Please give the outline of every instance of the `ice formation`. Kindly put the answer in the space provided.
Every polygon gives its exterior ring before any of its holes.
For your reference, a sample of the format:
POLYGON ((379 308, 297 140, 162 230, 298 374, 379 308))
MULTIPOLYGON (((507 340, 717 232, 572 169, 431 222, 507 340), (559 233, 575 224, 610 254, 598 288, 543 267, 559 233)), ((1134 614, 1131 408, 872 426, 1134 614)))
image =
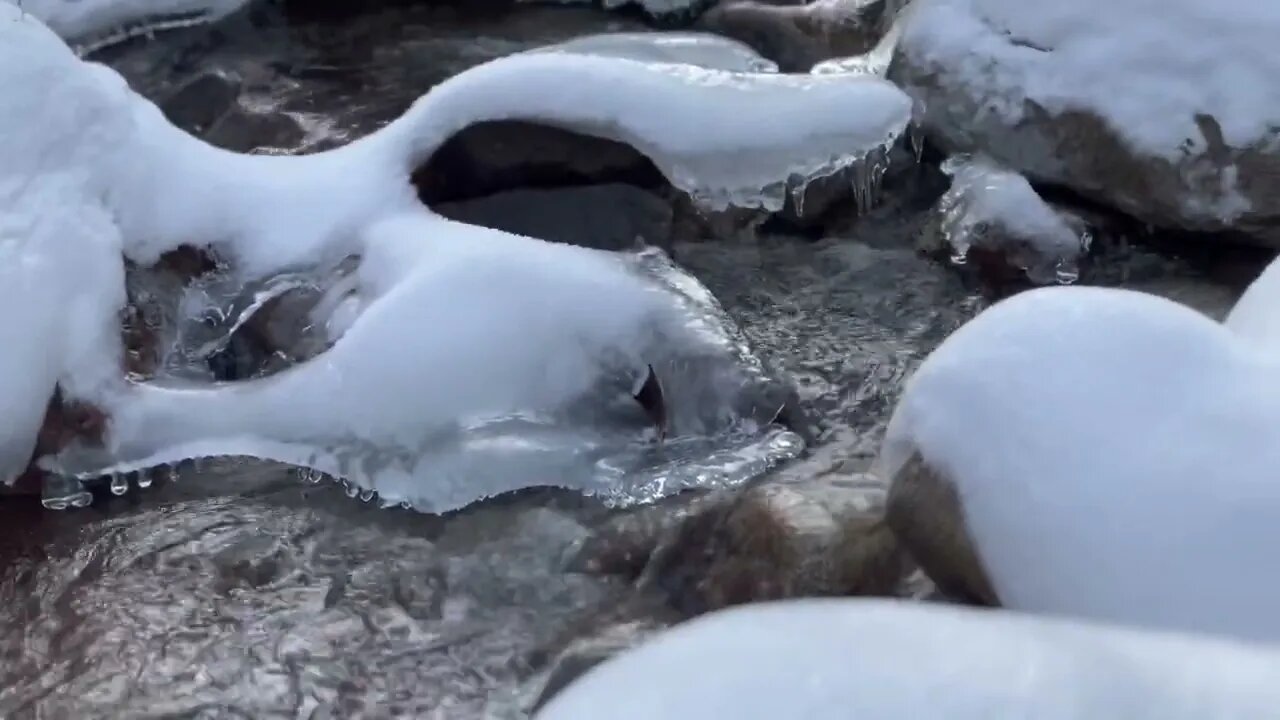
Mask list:
POLYGON ((87 52, 140 34, 215 21, 245 5, 249 0, 0 0, 15 4, 37 18, 62 37, 75 44, 80 51, 87 52))
POLYGON ((1280 650, 1214 639, 939 605, 886 600, 791 600, 723 610, 677 626, 595 668, 550 701, 536 716, 536 720, 647 720, 651 718, 732 718, 736 720, 898 718, 1082 720, 1086 718, 1124 718, 1128 720, 1203 720, 1270 716, 1280 699, 1280 650))
MULTIPOLYGON (((64 452, 57 461, 62 472, 124 473, 203 455, 245 455, 282 461, 340 477, 390 503, 408 503, 431 513, 453 510, 487 496, 542 483, 627 498, 661 475, 669 491, 704 482, 707 469, 692 461, 669 468, 670 460, 694 457, 714 436, 739 443, 744 457, 768 465, 799 450, 799 441, 780 430, 757 442, 786 399, 751 359, 709 296, 672 290, 688 281, 655 250, 635 257, 544 242, 440 219, 424 211, 375 223, 365 233, 365 253, 353 297, 362 310, 351 325, 321 357, 267 378, 226 385, 175 387, 140 384, 104 401, 113 421, 107 450, 102 454, 81 446, 64 452), (648 423, 632 399, 651 366, 664 387, 670 436, 667 446, 655 447, 642 431, 648 423)), ((747 478, 763 469, 755 463, 747 478)))
POLYGON ((954 262, 964 263, 972 247, 1000 253, 1007 262, 1023 270, 1031 280, 1040 284, 1073 282, 1079 277, 1079 260, 1089 249, 1091 235, 1083 221, 1057 211, 1040 198, 1022 175, 1006 169, 983 157, 957 155, 948 159, 941 168, 952 178, 952 185, 939 201, 936 209, 939 239, 949 247, 954 262))
MULTIPOLYGON (((1077 287, 1040 289, 1017 295, 988 309, 944 341, 909 380, 883 442, 880 472, 890 478, 917 449, 926 463, 956 485, 972 540, 1002 603, 1010 608, 1268 640, 1280 640, 1280 577, 1258 569, 1270 566, 1280 520, 1280 486, 1273 477, 1280 450, 1272 435, 1280 423, 1280 361, 1269 341, 1269 325, 1247 322, 1260 305, 1237 310, 1225 326, 1192 309, 1152 295, 1123 290, 1077 287)), ((1261 302, 1266 290, 1255 286, 1244 302, 1261 302)))
POLYGON ((1020 121, 1025 99, 1032 99, 1054 114, 1079 109, 1097 114, 1141 153, 1177 161, 1188 149, 1203 150, 1206 142, 1197 124, 1197 114, 1217 119, 1228 147, 1243 148, 1270 136, 1280 109, 1280 90, 1272 80, 1280 71, 1280 55, 1274 52, 1274 39, 1280 31, 1280 4, 1255 0, 1226 0, 1209 4, 1199 0, 1086 0, 1068 3, 1041 3, 1022 0, 915 0, 901 43, 923 64, 961 69, 975 89, 972 95, 990 98, 987 107, 1013 125, 1020 121))
POLYGON ((777 73, 777 64, 762 57, 754 50, 741 42, 715 34, 699 32, 619 32, 583 36, 558 44, 536 49, 528 52, 564 52, 622 57, 640 61, 663 63, 682 63, 712 69, 734 72, 777 73))
POLYGON ((765 425, 779 409, 774 393, 702 287, 650 253, 611 257, 448 222, 422 208, 407 178, 455 132, 484 119, 527 119, 629 142, 654 160, 674 183, 709 204, 779 207, 785 187, 851 164, 898 137, 910 112, 906 96, 882 81, 843 83, 566 52, 526 53, 472 69, 438 86, 395 123, 341 149, 301 157, 247 156, 216 149, 181 132, 105 66, 82 61, 35 17, 0 4, 0 77, 6 86, 0 117, 0 187, 13 302, 1 333, 24 340, 10 357, 12 386, 0 386, 12 416, 3 449, 5 481, 24 465, 53 383, 112 412, 106 453, 79 446, 46 463, 74 474, 123 473, 199 455, 243 454, 284 460, 350 479, 354 494, 441 511, 533 481, 577 487, 623 502, 660 495, 693 482, 704 485, 740 481, 799 449, 795 435, 765 425), (117 313, 124 302, 121 255, 144 266, 188 243, 214 246, 240 283, 267 283, 284 273, 316 273, 359 257, 358 286, 339 293, 323 313, 330 350, 300 366, 260 380, 201 388, 132 385, 120 377, 117 313), (673 434, 661 448, 637 441, 634 417, 619 419, 608 399, 633 393, 642 352, 667 388, 673 434), (477 276, 460 258, 483 256, 512 277, 477 276), (439 337, 486 337, 484 329, 526 344, 440 343, 439 337), (611 296, 585 303, 556 288, 579 286, 592 298, 607 277, 611 296), (460 478, 482 466, 492 471, 464 487, 460 478), (480 291, 525 287, 531 297, 480 291), (35 295, 48 319, 24 309, 35 295), (468 306, 510 314, 479 317, 468 306), (562 378, 555 366, 581 371, 562 378))

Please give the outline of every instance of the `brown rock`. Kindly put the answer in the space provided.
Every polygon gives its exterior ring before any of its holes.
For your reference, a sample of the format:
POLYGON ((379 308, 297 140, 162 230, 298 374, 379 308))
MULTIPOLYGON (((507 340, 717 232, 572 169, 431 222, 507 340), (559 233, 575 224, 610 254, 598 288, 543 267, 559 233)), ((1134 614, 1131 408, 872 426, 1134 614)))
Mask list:
POLYGON ((646 188, 664 188, 668 183, 650 160, 626 144, 532 123, 515 121, 496 121, 475 124, 458 133, 439 148, 428 161, 413 174, 412 180, 422 199, 427 205, 476 198, 518 188, 541 188, 620 183, 646 188))
POLYGON ((915 453, 891 480, 886 511, 886 523, 905 549, 944 594, 970 603, 989 606, 999 606, 1000 602, 968 532, 959 497, 953 484, 930 467, 919 453, 915 453))
POLYGON ((748 1, 721 4, 704 14, 697 23, 701 28, 736 39, 750 46, 765 57, 776 62, 782 72, 807 72, 816 64, 827 59, 859 55, 870 51, 884 34, 897 4, 891 0, 879 0, 870 3, 856 0, 816 0, 812 3, 785 5, 748 1))
POLYGON ((691 616, 736 604, 789 597, 895 594, 910 567, 882 518, 878 500, 847 478, 833 475, 800 482, 765 484, 706 503, 672 530, 654 551, 640 579, 640 589, 655 591, 682 615, 691 616))

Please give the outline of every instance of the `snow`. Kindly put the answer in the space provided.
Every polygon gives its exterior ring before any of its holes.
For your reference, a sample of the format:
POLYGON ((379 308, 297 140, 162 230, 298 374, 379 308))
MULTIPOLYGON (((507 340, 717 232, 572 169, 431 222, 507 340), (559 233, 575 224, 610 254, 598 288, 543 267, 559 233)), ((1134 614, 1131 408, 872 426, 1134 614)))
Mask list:
POLYGON ((906 601, 823 599, 765 603, 716 612, 675 627, 591 670, 550 702, 534 717, 538 720, 648 720, 652 718, 732 718, 739 720, 886 718, 943 718, 947 720, 1124 718, 1128 720, 1205 720, 1270 716, 1280 699, 1280 653, 1274 649, 1186 635, 1153 632, 906 601))
POLYGON ((189 25, 216 20, 242 7, 249 0, 2 0, 19 5, 26 12, 34 16, 63 38, 76 41, 94 37, 94 47, 109 43, 108 39, 121 39, 137 32, 189 25))
POLYGON ((121 238, 100 198, 108 186, 92 168, 127 131, 119 118, 125 90, 97 72, 65 73, 65 68, 76 61, 67 48, 46 29, 8 4, 0 4, 0 69, 21 68, 21 72, 5 73, 4 92, 0 94, 0 229, 0 342, 6 350, 0 358, 0 404, 6 415, 0 430, 0 481, 10 481, 25 468, 35 445, 36 434, 56 381, 72 392, 87 392, 109 381, 119 356, 118 335, 110 332, 124 298, 123 269, 119 261, 121 238))
POLYGON ((1280 301, 1280 263, 1272 261, 1250 285, 1237 301, 1223 321, 1228 328, 1242 336, 1260 344, 1265 349, 1273 351, 1280 348, 1280 301))
MULTIPOLYGON (((901 135, 909 121, 910 102, 902 92, 883 80, 734 73, 675 63, 644 63, 628 58, 567 53, 526 53, 483 64, 438 85, 395 122, 365 138, 332 151, 297 157, 239 155, 209 146, 173 127, 153 104, 129 93, 116 73, 93 63, 81 63, 47 37, 43 43, 60 71, 86 77, 75 97, 62 98, 63 104, 112 104, 96 123, 112 127, 114 141, 99 148, 95 171, 111 178, 111 204, 131 258, 145 265, 179 243, 218 244, 247 277, 257 277, 305 263, 335 261, 356 249, 355 233, 377 218, 401 213, 418 206, 407 176, 453 134, 478 121, 509 119, 531 120, 629 143, 650 157, 671 182, 708 207, 720 210, 730 205, 780 210, 788 190, 855 164, 901 135), (90 74, 101 76, 100 88, 86 80, 90 74)), ((22 63, 0 66, 0 76, 34 76, 22 63)), ((8 36, 34 25, 25 21, 5 27, 8 36)))
POLYGON ((711 33, 695 32, 617 32, 583 36, 558 44, 536 49, 528 52, 565 52, 623 57, 641 61, 669 63, 684 63, 706 68, 735 72, 757 72, 772 73, 778 70, 776 63, 762 57, 754 50, 741 42, 711 33))
MULTIPOLYGON (((769 434, 784 455, 763 458, 776 448, 754 446, 762 431, 735 411, 767 396, 768 378, 737 360, 740 352, 717 306, 708 308, 654 280, 645 270, 656 250, 638 257, 534 240, 444 220, 423 210, 370 226, 356 294, 364 312, 324 356, 271 377, 224 386, 176 388, 141 386, 109 400, 111 454, 118 472, 180 460, 218 445, 218 454, 245 454, 303 465, 344 477, 388 502, 410 502, 423 511, 455 510, 479 498, 541 483, 604 493, 646 483, 645 464, 658 456, 643 430, 649 424, 631 397, 652 364, 665 387, 674 455, 698 438, 738 433, 743 451, 772 462, 799 449, 791 437, 769 434), (608 468, 622 450, 636 453, 636 462, 608 468)), ((670 490, 695 482, 701 469, 661 470, 670 490)), ((678 273, 669 263, 658 263, 663 272, 678 273)), ((75 462, 73 450, 60 461, 75 462)))
POLYGON ((941 169, 953 178, 951 186, 939 201, 940 231, 957 259, 963 259, 972 246, 1004 251, 1038 283, 1074 281, 1079 276, 1078 260, 1088 249, 1091 239, 1083 225, 1073 227, 1038 195, 1024 177, 980 156, 956 155, 945 161, 941 169))
MULTIPOLYGON (((774 390, 762 390, 764 373, 693 280, 642 255, 574 260, 576 250, 447 222, 421 207, 408 176, 452 135, 477 121, 507 119, 533 120, 627 142, 648 155, 673 183, 709 206, 781 207, 786 190, 854 163, 899 137, 911 113, 907 97, 885 81, 742 73, 588 53, 526 53, 481 65, 435 87, 396 122, 340 149, 299 157, 241 155, 214 148, 178 130, 109 68, 82 60, 34 18, 0 4, 0 79, 6 88, 0 124, 7 214, 31 223, 93 224, 94 254, 84 251, 85 238, 14 233, 23 262, 47 252, 51 275, 69 267, 88 277, 39 285, 65 325, 76 326, 61 374, 73 394, 114 411, 105 455, 80 448, 51 463, 69 472, 126 471, 203 453, 256 455, 314 467, 424 509, 446 509, 532 481, 575 486, 627 503, 688 486, 736 483, 799 451, 799 439, 787 432, 759 427, 777 408, 774 390), (126 387, 119 375, 116 313, 124 302, 119 253, 144 265, 182 244, 213 245, 244 282, 334 266, 350 256, 361 256, 359 296, 335 301, 325 325, 341 336, 329 354, 268 380, 203 391, 126 387), (658 366, 678 432, 660 449, 637 443, 632 422, 582 422, 583 405, 593 409, 638 381, 639 358, 658 366), (460 254, 468 243, 513 249, 480 278, 443 251, 446 244, 460 254), (600 272, 607 285, 572 274, 576 263, 600 272), (32 178, 61 180, 55 195, 34 185, 32 178), (606 285, 618 299, 582 304, 606 285), (548 363, 579 371, 548 378, 548 363), (443 288, 453 288, 465 302, 446 301, 443 288), (480 342, 492 332, 510 343, 480 342), (491 477, 475 479, 479 467, 493 468, 491 477), (449 422, 466 431, 448 435, 449 422)), ((36 378, 43 385, 2 388, 16 418, 5 444, 4 469, 22 466, 51 382, 43 359, 62 352, 60 327, 14 319, 4 332, 43 341, 14 359, 12 378, 36 378)))
POLYGON ((1135 150, 1172 161, 1184 156, 1184 143, 1195 152, 1207 146, 1194 118, 1198 114, 1212 115, 1220 124, 1227 144, 1240 149, 1269 136, 1280 113, 1280 89, 1272 80, 1280 71, 1280 55, 1274 52, 1274 39, 1280 31, 1280 4, 1256 0, 1083 0, 1067 3, 1027 2, 1023 0, 916 0, 899 47, 922 66, 945 68, 948 74, 961 77, 973 96, 986 99, 988 109, 1011 125, 1021 120, 1024 100, 1033 100, 1054 114, 1072 110, 1093 112, 1107 121, 1135 150))
POLYGON ((1280 358, 1254 339, 1175 302, 1133 291, 1081 287, 1037 289, 995 304, 944 341, 909 380, 886 433, 879 472, 890 478, 914 450, 957 487, 970 533, 1002 603, 1011 608, 1253 638, 1280 639, 1280 578, 1258 569, 1271 566, 1280 518, 1280 486, 1273 475, 1280 456, 1273 429, 1280 426, 1280 358))
POLYGON ((480 119, 530 119, 627 143, 646 154, 673 184, 709 208, 750 207, 780 211, 789 185, 803 184, 851 166, 902 136, 910 120, 910 99, 890 83, 873 77, 860 78, 727 72, 678 63, 644 63, 624 58, 562 53, 532 53, 484 64, 441 84, 380 134, 389 142, 402 142, 414 148, 410 156, 425 157, 443 138, 480 119))

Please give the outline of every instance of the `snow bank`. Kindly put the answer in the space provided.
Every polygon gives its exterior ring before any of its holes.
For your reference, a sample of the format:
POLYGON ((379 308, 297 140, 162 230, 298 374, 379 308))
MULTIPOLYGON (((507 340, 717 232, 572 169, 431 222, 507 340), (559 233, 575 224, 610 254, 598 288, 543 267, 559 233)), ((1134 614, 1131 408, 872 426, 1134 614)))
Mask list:
POLYGON ((1033 100, 1054 114, 1074 110, 1093 112, 1111 124, 1131 146, 1145 154, 1176 160, 1190 150, 1202 153, 1207 143, 1196 123, 1197 113, 1217 118, 1227 144, 1240 149, 1269 136, 1280 115, 1280 88, 1272 81, 1280 72, 1280 55, 1274 51, 1275 38, 1280 32, 1280 4, 1255 0, 1084 0, 1066 3, 1027 2, 1023 0, 916 0, 900 45, 917 63, 960 70, 976 97, 988 98, 987 111, 999 115, 1009 127, 1021 120, 1025 100, 1033 100))
POLYGON ((91 50, 145 32, 212 22, 242 7, 249 0, 2 0, 21 6, 22 10, 34 16, 62 37, 81 45, 83 50, 91 50))
POLYGON ((1280 424, 1280 358, 1263 345, 1188 308, 1155 296, 1129 291, 1083 287, 1041 289, 1017 295, 988 309, 944 341, 910 379, 892 419, 882 448, 881 473, 890 478, 917 447, 928 464, 955 482, 974 544, 1002 602, 1012 608, 1254 638, 1280 639, 1280 578, 1268 572, 1280 525, 1280 486, 1274 478, 1280 452, 1273 433, 1280 424))
POLYGON ((1280 651, 1217 640, 934 605, 882 600, 805 600, 752 605, 714 613, 679 626, 599 666, 557 696, 535 716, 539 720, 648 720, 654 718, 700 718, 842 720, 849 718, 942 718, 956 720, 1026 717, 1047 720, 1122 718, 1129 720, 1202 720, 1269 716, 1280 701, 1280 651))

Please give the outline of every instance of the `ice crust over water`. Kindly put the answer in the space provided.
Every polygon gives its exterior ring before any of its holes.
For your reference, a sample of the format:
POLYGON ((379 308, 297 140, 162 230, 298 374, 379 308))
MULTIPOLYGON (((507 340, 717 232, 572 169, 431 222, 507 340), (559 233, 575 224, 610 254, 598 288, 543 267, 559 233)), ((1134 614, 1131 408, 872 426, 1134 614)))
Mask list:
POLYGON ((536 715, 537 720, 647 720, 653 718, 699 718, 843 720, 850 718, 944 718, 948 720, 988 720, 992 718, 1170 720, 1216 720, 1269 716, 1280 701, 1280 651, 1191 635, 1153 632, 933 604, 885 600, 791 600, 723 610, 680 625, 599 666, 557 696, 536 715))
POLYGON ((848 86, 566 52, 519 55, 475 69, 439 86, 390 126, 345 148, 303 157, 244 156, 213 148, 173 128, 154 105, 131 92, 116 72, 82 60, 33 17, 0 4, 0 76, 6 87, 0 119, 0 177, 13 300, 3 329, 23 350, 9 355, 3 399, 15 420, 2 448, 6 481, 26 463, 53 381, 112 412, 107 453, 74 448, 51 464, 76 474, 124 473, 200 455, 248 455, 284 460, 350 479, 358 496, 378 491, 384 502, 407 502, 427 510, 447 509, 530 482, 573 486, 625 503, 687 486, 735 483, 798 451, 796 435, 764 427, 780 409, 780 396, 702 287, 653 254, 607 255, 448 222, 421 208, 408 175, 452 134, 479 120, 513 118, 541 121, 629 141, 653 157, 678 185, 723 202, 768 203, 761 189, 770 182, 843 162, 894 137, 906 115, 906 97, 884 82, 848 86), (269 284, 283 274, 317 272, 358 256, 358 285, 340 293, 324 313, 333 349, 303 366, 252 382, 189 389, 130 385, 121 378, 117 314, 124 303, 122 254, 144 266, 182 244, 213 245, 230 263, 233 282, 269 284), (653 364, 668 391, 673 435, 658 449, 630 398, 642 361, 653 364), (24 309, 36 296, 51 317, 24 309), (479 467, 492 468, 488 477, 466 479, 479 467))
POLYGON ((270 377, 221 386, 174 387, 138 386, 111 400, 110 467, 88 449, 69 450, 58 459, 65 472, 85 463, 95 472, 121 473, 204 454, 243 454, 310 467, 345 479, 388 502, 409 502, 421 510, 439 512, 459 508, 479 498, 542 483, 626 498, 644 494, 651 481, 662 478, 667 493, 685 486, 739 482, 799 450, 799 439, 778 430, 759 443, 763 428, 781 408, 781 395, 769 406, 768 378, 735 336, 718 307, 700 306, 707 299, 677 293, 650 273, 679 273, 655 251, 636 257, 543 242, 440 219, 423 211, 370 226, 357 297, 365 311, 324 356, 270 377), (651 364, 663 382, 668 402, 671 442, 659 449, 644 431, 648 423, 630 397, 651 364), (716 446, 706 438, 724 439, 755 464, 708 484, 698 454, 716 446))
MULTIPOLYGON (((885 435, 880 471, 890 478, 916 448, 927 464, 955 483, 972 537, 1001 602, 1010 608, 1273 641, 1280 638, 1280 577, 1260 570, 1272 562, 1280 511, 1280 490, 1273 471, 1280 459, 1274 428, 1280 427, 1280 366, 1270 322, 1250 322, 1271 292, 1257 284, 1224 326, 1189 308, 1149 294, 1102 288, 1046 288, 1020 294, 988 309, 943 342, 910 379, 885 435)), ((1269 286, 1277 272, 1274 263, 1259 282, 1269 286)))
POLYGON ((62 37, 75 44, 80 52, 88 52, 136 36, 156 31, 212 22, 242 7, 249 0, 19 0, 0 0, 20 5, 23 10, 37 18, 62 37))
POLYGON ((754 50, 741 42, 715 34, 699 32, 618 32, 583 36, 568 41, 528 52, 562 52, 621 57, 639 61, 665 63, 684 63, 706 68, 734 72, 777 73, 777 64, 762 57, 754 50))
POLYGON ((1079 260, 1088 251, 1092 238, 1083 222, 1058 213, 1040 197, 1022 175, 1004 168, 981 156, 956 155, 945 161, 941 169, 953 178, 951 186, 939 201, 936 209, 942 240, 949 245, 954 262, 963 263, 972 247, 1004 253, 1009 262, 1024 270, 1030 279, 1040 284, 1074 282, 1079 276, 1079 260))

